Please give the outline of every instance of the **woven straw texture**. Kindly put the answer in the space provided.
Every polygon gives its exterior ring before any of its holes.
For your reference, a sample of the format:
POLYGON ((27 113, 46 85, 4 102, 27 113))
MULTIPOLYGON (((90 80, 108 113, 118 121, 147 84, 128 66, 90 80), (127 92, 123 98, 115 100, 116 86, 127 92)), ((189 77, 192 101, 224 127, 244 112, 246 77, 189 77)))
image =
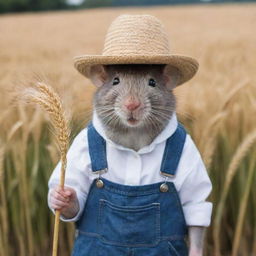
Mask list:
POLYGON ((150 15, 121 15, 114 20, 109 28, 106 36, 102 55, 84 55, 75 57, 75 66, 78 71, 87 77, 90 77, 90 70, 92 66, 100 64, 104 65, 117 64, 165 64, 173 66, 179 69, 181 76, 178 85, 182 84, 190 79, 194 76, 198 69, 199 64, 196 60, 190 57, 176 54, 171 54, 170 51, 168 37, 161 22, 156 18, 150 15))

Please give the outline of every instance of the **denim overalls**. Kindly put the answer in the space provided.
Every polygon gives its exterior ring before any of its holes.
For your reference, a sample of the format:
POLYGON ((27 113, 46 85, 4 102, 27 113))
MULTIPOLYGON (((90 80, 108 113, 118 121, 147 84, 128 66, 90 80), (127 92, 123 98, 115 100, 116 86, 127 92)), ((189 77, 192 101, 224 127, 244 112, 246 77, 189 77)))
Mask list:
MULTIPOLYGON (((187 256, 188 254, 185 238, 187 233, 187 228, 178 194, 173 183, 165 181, 151 184, 138 186, 133 186, 118 184, 101 177, 100 174, 106 171, 108 167, 106 155, 106 142, 97 132, 91 123, 88 127, 88 134, 89 152, 91 160, 92 171, 99 174, 99 177, 94 180, 91 186, 82 216, 76 224, 77 233, 72 256, 187 256)), ((183 148, 186 136, 186 132, 183 127, 179 124, 174 134, 167 140, 163 157, 160 171, 163 176, 173 176, 175 174, 183 148)))

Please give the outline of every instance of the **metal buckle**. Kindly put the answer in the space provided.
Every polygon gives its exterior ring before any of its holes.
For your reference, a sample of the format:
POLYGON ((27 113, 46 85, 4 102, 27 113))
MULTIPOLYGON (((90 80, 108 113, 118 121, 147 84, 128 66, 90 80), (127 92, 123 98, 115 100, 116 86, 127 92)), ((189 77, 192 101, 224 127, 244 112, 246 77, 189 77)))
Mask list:
POLYGON ((168 185, 167 184, 168 177, 166 176, 165 175, 165 180, 164 181, 160 186, 159 188, 161 192, 165 192, 164 193, 168 191, 169 189, 168 185))
POLYGON ((104 183, 101 179, 101 174, 105 173, 109 170, 107 168, 97 171, 92 172, 97 175, 98 175, 98 177, 96 181, 96 186, 101 189, 102 188, 104 187, 104 183))
POLYGON ((173 178, 176 176, 171 174, 170 174, 160 171, 160 174, 165 177, 167 177, 165 176, 173 178))
POLYGON ((93 171, 94 174, 98 174, 100 176, 102 174, 107 172, 109 170, 106 168, 98 171, 93 171))

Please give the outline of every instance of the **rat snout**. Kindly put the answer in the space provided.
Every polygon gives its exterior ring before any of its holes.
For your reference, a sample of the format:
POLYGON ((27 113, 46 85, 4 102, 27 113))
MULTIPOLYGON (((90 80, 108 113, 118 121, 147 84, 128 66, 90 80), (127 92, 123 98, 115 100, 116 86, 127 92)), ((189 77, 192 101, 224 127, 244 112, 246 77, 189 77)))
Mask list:
POLYGON ((141 102, 139 100, 132 97, 127 97, 124 102, 124 105, 127 110, 132 111, 133 111, 139 108, 141 104, 141 102))

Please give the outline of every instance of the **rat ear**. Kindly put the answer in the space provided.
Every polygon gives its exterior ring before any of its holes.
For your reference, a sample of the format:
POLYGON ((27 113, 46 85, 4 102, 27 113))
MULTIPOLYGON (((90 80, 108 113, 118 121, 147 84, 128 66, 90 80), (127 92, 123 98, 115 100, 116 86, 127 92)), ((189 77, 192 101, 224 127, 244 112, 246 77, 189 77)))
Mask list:
POLYGON ((163 72, 165 84, 167 88, 171 90, 178 86, 178 84, 180 80, 181 75, 179 69, 175 67, 170 65, 166 65, 164 68, 163 72))
POLYGON ((89 73, 89 77, 90 79, 93 83, 95 85, 98 87, 101 87, 103 85, 107 78, 107 74, 105 69, 103 65, 96 65, 92 66, 89 73))

